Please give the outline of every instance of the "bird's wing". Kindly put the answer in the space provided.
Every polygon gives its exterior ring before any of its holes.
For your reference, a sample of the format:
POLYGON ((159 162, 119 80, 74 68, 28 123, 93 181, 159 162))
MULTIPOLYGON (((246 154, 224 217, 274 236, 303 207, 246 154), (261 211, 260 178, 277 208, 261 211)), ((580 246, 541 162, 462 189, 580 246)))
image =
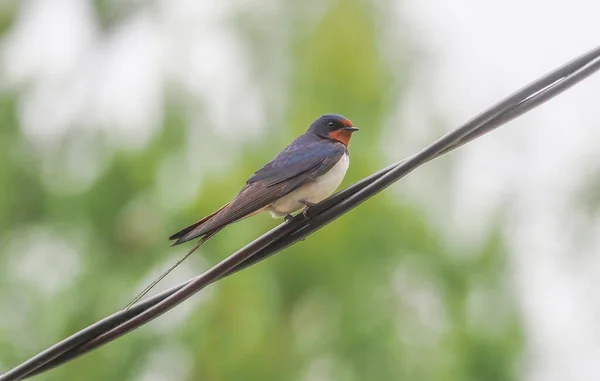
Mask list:
MULTIPOLYGON (((257 182, 261 182, 266 186, 272 186, 289 180, 293 180, 300 176, 306 176, 306 181, 309 181, 327 172, 345 154, 346 150, 345 145, 329 140, 315 140, 307 142, 302 142, 300 137, 279 154, 275 158, 260 169, 248 179, 247 184, 251 184, 257 182)), ((294 189, 305 183, 301 181, 294 189)))
POLYGON ((173 245, 179 244, 196 238, 261 211, 273 202, 305 184, 321 176, 331 169, 346 152, 345 146, 340 143, 322 140, 303 145, 297 149, 290 149, 291 145, 258 171, 248 180, 246 185, 232 201, 209 218, 205 218, 173 235, 169 239, 176 239, 173 245))
MULTIPOLYGON (((177 240, 182 237, 189 233, 196 228, 206 222, 217 214, 226 207, 228 206, 228 203, 212 213, 206 216, 190 225, 183 229, 175 233, 169 237, 169 240, 177 240)), ((172 244, 175 245, 179 243, 177 242, 172 244)))

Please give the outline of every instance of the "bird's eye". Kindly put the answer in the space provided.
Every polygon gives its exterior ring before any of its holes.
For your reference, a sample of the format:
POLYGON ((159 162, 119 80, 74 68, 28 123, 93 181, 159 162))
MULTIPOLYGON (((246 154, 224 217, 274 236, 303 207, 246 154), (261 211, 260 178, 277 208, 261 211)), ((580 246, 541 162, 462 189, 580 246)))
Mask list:
POLYGON ((330 122, 326 125, 328 125, 328 127, 334 127, 334 123, 332 122, 330 122))

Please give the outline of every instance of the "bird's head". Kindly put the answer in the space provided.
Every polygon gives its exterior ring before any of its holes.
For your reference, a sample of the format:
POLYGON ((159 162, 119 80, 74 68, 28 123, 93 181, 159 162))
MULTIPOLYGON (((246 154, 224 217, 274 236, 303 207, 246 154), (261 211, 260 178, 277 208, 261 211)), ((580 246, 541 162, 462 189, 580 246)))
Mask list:
POLYGON ((325 114, 316 119, 311 125, 308 130, 308 133, 311 133, 325 139, 329 139, 339 141, 348 147, 353 132, 360 130, 355 127, 351 121, 343 116, 338 114, 325 114))

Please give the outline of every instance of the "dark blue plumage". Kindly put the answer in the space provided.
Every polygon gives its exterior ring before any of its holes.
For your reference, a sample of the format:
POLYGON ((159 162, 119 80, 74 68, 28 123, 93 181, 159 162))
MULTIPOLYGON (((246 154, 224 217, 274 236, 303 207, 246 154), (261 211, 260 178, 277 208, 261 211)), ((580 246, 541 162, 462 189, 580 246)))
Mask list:
POLYGON ((251 176, 247 181, 246 185, 231 202, 210 215, 171 236, 170 240, 175 240, 174 245, 216 232, 227 225, 267 209, 271 205, 289 194, 305 185, 309 185, 331 170, 340 160, 344 156, 348 155, 347 146, 352 132, 357 130, 348 119, 340 115, 334 114, 328 114, 320 117, 312 123, 307 132, 294 140, 272 160, 251 176))
POLYGON ((247 184, 251 184, 262 180, 267 187, 293 178, 302 174, 313 175, 315 178, 324 173, 336 162, 346 151, 346 147, 339 142, 332 140, 320 138, 311 134, 303 134, 292 142, 270 162, 264 166, 248 179, 247 184), (324 164, 328 168, 321 168, 324 164))
POLYGON ((280 217, 321 201, 332 193, 341 183, 349 164, 348 146, 352 133, 357 130, 347 118, 336 114, 328 114, 320 117, 311 124, 306 133, 295 139, 278 155, 249 178, 245 186, 232 201, 202 219, 172 235, 169 240, 175 240, 175 245, 197 238, 202 237, 183 259, 164 273, 132 301, 128 307, 140 299, 161 279, 205 242, 227 225, 248 217, 262 211, 269 210, 273 216, 280 217))

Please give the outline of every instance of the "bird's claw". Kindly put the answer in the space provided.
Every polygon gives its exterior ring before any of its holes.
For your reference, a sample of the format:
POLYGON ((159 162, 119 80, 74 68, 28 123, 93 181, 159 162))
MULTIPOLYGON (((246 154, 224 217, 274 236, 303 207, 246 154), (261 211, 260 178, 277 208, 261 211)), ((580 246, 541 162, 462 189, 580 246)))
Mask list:
POLYGON ((314 203, 304 200, 300 200, 298 201, 306 206, 303 210, 302 213, 304 217, 308 218, 308 212, 309 208, 316 205, 316 203, 314 203))
POLYGON ((294 216, 290 214, 289 214, 284 217, 284 221, 287 223, 291 221, 292 220, 294 216))

